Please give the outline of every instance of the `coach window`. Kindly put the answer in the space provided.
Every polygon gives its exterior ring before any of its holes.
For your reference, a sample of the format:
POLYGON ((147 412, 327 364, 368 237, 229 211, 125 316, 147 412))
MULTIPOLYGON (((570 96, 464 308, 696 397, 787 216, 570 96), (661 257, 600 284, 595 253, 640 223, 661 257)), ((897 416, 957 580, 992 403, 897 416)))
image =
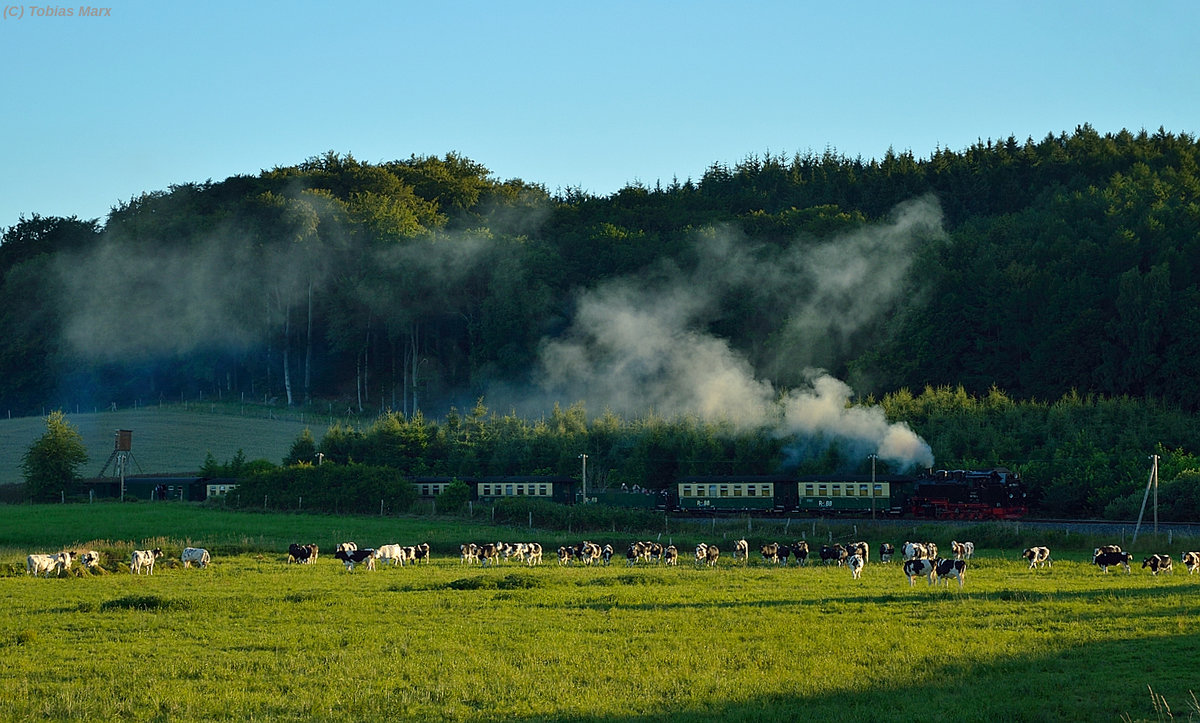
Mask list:
POLYGON ((708 492, 708 497, 718 497, 718 489, 717 485, 709 485, 708 492))
POLYGON ((883 491, 883 484, 875 484, 874 488, 875 490, 875 496, 884 496, 883 491))
POLYGON ((838 484, 831 485, 832 489, 832 496, 836 497, 841 495, 841 486, 842 485, 838 484))
POLYGON ((720 497, 730 497, 729 491, 729 487, 726 485, 722 485, 720 489, 720 497))
POLYGON ((818 492, 819 496, 828 496, 828 485, 824 484, 820 484, 818 487, 818 492))
POLYGON ((523 496, 525 492, 524 484, 520 484, 516 486, 516 494, 520 496, 523 496))
POLYGON ((845 494, 848 496, 855 496, 855 491, 853 484, 847 484, 845 490, 845 494))
POLYGON ((734 497, 739 497, 743 496, 744 485, 734 485, 732 491, 734 497))
POLYGON ((506 484, 504 490, 504 494, 508 496, 513 496, 513 484, 506 484))
POLYGON ((859 494, 862 496, 867 496, 869 493, 869 486, 865 484, 861 484, 860 487, 859 494))
POLYGON ((757 496, 756 494, 757 490, 755 485, 751 484, 746 486, 746 492, 747 496, 757 496))

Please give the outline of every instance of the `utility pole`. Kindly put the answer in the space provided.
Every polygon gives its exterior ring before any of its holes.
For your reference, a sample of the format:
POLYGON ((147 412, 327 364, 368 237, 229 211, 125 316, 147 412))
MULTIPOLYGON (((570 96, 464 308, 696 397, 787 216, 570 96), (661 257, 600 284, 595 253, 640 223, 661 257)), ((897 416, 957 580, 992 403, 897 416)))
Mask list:
POLYGON ((1133 536, 1132 541, 1136 544, 1137 537, 1144 514, 1147 501, 1152 487, 1154 491, 1154 531, 1156 535, 1158 531, 1158 465, 1159 455, 1150 455, 1149 459, 1152 461, 1152 466, 1138 519, 1133 536))
POLYGON ((586 479, 586 466, 588 455, 585 453, 578 455, 582 462, 582 470, 581 479, 583 503, 587 504, 586 479))
POLYGON ((876 466, 877 454, 871 453, 869 457, 871 461, 871 505, 872 519, 876 519, 876 496, 875 492, 876 474, 876 466))

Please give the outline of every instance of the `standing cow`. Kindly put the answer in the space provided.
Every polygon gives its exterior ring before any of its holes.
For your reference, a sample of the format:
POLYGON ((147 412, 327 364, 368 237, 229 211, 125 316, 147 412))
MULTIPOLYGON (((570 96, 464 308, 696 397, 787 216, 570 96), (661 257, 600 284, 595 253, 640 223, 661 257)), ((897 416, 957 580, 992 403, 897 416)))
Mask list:
POLYGON ((858 553, 852 555, 848 558, 847 563, 852 574, 852 579, 860 579, 860 578, 864 564, 864 558, 858 553))
POLYGON ((163 551, 159 547, 152 550, 134 550, 131 554, 131 573, 140 575, 144 572, 152 576, 156 560, 163 555, 163 551))
POLYGON ((1172 573, 1172 561, 1169 555, 1161 554, 1156 554, 1148 557, 1143 560, 1143 569, 1149 567, 1153 576, 1161 572, 1172 573))
POLYGON ((1181 554, 1181 561, 1189 571, 1189 575, 1197 572, 1200 568, 1200 552, 1190 551, 1181 554))
POLYGON ((965 580, 965 572, 967 564, 966 560, 952 559, 945 559, 937 558, 935 562, 936 574, 938 583, 948 585, 948 579, 951 577, 957 578, 959 589, 962 590, 965 580))
POLYGON ((1025 549, 1022 553, 1022 557, 1029 562, 1029 569, 1033 569, 1036 567, 1052 567, 1052 562, 1050 559, 1050 548, 1043 546, 1038 546, 1025 549))
POLYGON ((184 568, 188 568, 194 563, 201 568, 206 568, 209 564, 211 560, 210 553, 204 548, 185 547, 181 554, 181 561, 184 568))
POLYGON ((922 576, 926 577, 931 586, 934 582, 934 577, 936 573, 936 566, 933 560, 922 558, 915 558, 910 560, 906 560, 903 565, 903 571, 907 578, 911 588, 915 583, 915 579, 922 576))

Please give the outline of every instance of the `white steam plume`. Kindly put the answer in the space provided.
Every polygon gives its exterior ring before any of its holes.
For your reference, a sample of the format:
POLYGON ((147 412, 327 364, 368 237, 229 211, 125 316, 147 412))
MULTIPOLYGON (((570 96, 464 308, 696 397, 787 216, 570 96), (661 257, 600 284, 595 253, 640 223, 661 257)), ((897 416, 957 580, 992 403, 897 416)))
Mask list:
MULTIPOLYGON (((895 303, 920 238, 940 235, 940 212, 932 198, 901 205, 889 221, 828 242, 799 244, 782 252, 752 246, 732 233, 714 233, 700 239, 696 270, 689 274, 670 266, 651 277, 613 281, 581 295, 572 327, 562 337, 542 343, 542 384, 550 397, 584 399, 590 407, 637 415, 651 408, 658 413, 732 422, 744 428, 765 427, 795 441, 790 450, 805 455, 835 443, 863 457, 870 452, 900 467, 933 465, 931 449, 904 423, 888 423, 881 408, 850 405, 851 388, 829 375, 809 375, 806 387, 782 391, 758 375, 748 359, 706 328, 721 317, 723 304, 730 298, 750 296, 788 316, 794 350, 829 348, 875 320, 895 303)), ((806 368, 812 354, 791 354, 796 369, 806 368)))

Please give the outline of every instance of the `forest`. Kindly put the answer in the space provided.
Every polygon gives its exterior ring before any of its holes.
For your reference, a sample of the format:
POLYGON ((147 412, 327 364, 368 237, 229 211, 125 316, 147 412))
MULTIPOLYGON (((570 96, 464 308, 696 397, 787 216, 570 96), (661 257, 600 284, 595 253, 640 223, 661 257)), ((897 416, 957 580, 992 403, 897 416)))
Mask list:
MULTIPOLYGON (((919 443, 889 455, 892 466, 1001 464, 1022 470, 1048 511, 1098 515, 1145 483, 1146 455, 1162 453, 1174 478, 1200 473, 1187 462, 1200 446, 1194 416, 1200 408, 1200 297, 1200 194, 1197 139, 1169 131, 1101 133, 1086 125, 1041 138, 989 140, 922 158, 889 149, 882 159, 848 158, 831 149, 788 156, 752 155, 733 165, 713 163, 699 179, 629 185, 607 196, 496 177, 481 163, 454 153, 371 164, 334 151, 251 175, 173 186, 119 203, 103 221, 29 215, 4 231, 0 249, 0 309, 8 332, 0 341, 0 401, 9 414, 203 398, 352 411, 363 419, 352 437, 368 439, 376 425, 420 426, 434 440, 471 417, 484 426, 534 430, 575 409, 588 439, 619 429, 606 469, 618 479, 638 474, 626 451, 659 445, 645 460, 763 468, 857 465, 865 432, 829 433, 810 415, 812 399, 833 404, 835 422, 862 422, 884 435, 909 430, 919 443), (714 452, 693 453, 680 440, 715 435, 714 452)), ((566 474, 579 455, 564 452, 519 463, 566 474)), ((449 451, 423 465, 448 472, 449 451)), ((339 430, 329 430, 318 443, 335 445, 339 430)))

